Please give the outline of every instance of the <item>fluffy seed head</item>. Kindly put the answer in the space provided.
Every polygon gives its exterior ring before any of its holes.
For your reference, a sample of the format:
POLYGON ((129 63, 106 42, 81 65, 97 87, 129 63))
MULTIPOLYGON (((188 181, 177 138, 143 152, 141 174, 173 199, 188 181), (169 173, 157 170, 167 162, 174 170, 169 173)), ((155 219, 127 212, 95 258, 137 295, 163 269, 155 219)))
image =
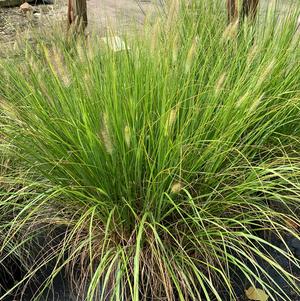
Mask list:
POLYGON ((67 69, 66 65, 64 61, 63 53, 56 47, 54 46, 51 51, 51 52, 45 47, 44 46, 44 51, 46 59, 54 75, 62 82, 65 87, 68 87, 71 83, 71 77, 67 69))
POLYGON ((161 21, 159 19, 154 25, 152 33, 151 38, 150 50, 151 54, 155 55, 157 50, 157 46, 159 42, 159 37, 161 25, 161 21))
POLYGON ((249 96, 249 93, 247 92, 242 96, 241 96, 239 100, 238 100, 236 104, 236 108, 242 107, 241 106, 249 96))
POLYGON ((171 191, 174 195, 175 194, 181 193, 180 192, 183 188, 183 184, 180 182, 176 182, 172 185, 171 190, 171 191))
POLYGON ((195 38, 193 41, 188 53, 185 65, 185 72, 186 74, 189 73, 193 64, 194 59, 197 52, 198 45, 199 41, 199 39, 200 38, 196 37, 195 38))
POLYGON ((254 45, 249 52, 247 58, 247 65, 250 65, 252 61, 253 61, 256 56, 258 52, 258 46, 256 45, 254 45))
POLYGON ((166 21, 166 30, 168 31, 173 29, 174 27, 174 25, 179 14, 180 8, 180 0, 172 0, 171 5, 168 12, 168 17, 166 21))
POLYGON ((113 146, 112 141, 109 130, 108 121, 108 117, 107 113, 104 113, 103 115, 101 129, 100 133, 101 139, 105 147, 106 151, 110 154, 112 154, 113 150, 113 146))
POLYGON ((125 140, 127 146, 130 147, 131 137, 131 130, 129 126, 127 125, 126 125, 124 130, 124 134, 125 140))
POLYGON ((177 108, 173 109, 169 112, 169 113, 165 126, 165 136, 168 136, 170 134, 171 130, 172 129, 177 117, 177 108))
POLYGON ((221 75, 216 83, 215 90, 215 94, 218 95, 219 95, 221 91, 223 88, 226 78, 226 74, 225 72, 222 74, 221 75))
POLYGON ((1 98, 0 99, 0 111, 4 112, 6 115, 8 117, 16 122, 17 121, 18 123, 19 119, 18 113, 14 107, 5 100, 1 98))
POLYGON ((174 65, 177 61, 178 56, 179 44, 179 39, 177 35, 174 39, 172 47, 172 62, 174 65))
POLYGON ((81 62, 84 62, 85 60, 85 55, 84 46, 83 46, 81 41, 78 41, 76 46, 77 52, 78 57, 81 62))
POLYGON ((274 68, 275 64, 275 60, 273 59, 267 66, 263 71, 259 80, 260 83, 263 83, 270 74, 274 68))
POLYGON ((236 21, 229 24, 224 31, 222 35, 222 40, 224 41, 228 41, 233 39, 237 36, 238 30, 239 20, 236 20, 236 21))
POLYGON ((254 112, 261 102, 264 96, 264 94, 261 95, 257 98, 256 99, 253 103, 249 109, 249 113, 250 113, 254 112))

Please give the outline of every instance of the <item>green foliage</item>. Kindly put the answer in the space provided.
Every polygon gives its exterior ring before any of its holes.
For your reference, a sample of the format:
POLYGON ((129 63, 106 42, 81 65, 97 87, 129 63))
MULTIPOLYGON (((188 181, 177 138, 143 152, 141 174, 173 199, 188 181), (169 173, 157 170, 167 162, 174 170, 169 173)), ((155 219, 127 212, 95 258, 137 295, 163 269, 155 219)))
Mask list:
MULTIPOLYGON (((166 18, 159 18, 153 26, 127 38, 128 49, 115 53, 99 39, 77 40, 66 46, 59 42, 50 46, 41 44, 27 52, 25 62, 17 65, 5 61, 1 67, 0 89, 3 137, 17 168, 4 174, 14 189, 3 188, 1 210, 4 220, 7 212, 14 212, 10 233, 5 242, 25 231, 34 242, 42 231, 59 225, 68 227, 65 237, 50 256, 42 259, 29 273, 28 278, 52 258, 58 261, 52 276, 68 265, 81 293, 87 293, 87 300, 205 300, 222 300, 220 293, 225 287, 231 300, 237 300, 232 287, 230 271, 236 269, 252 283, 257 282, 274 301, 278 295, 289 301, 286 292, 276 287, 272 278, 268 282, 257 276, 267 274, 254 258, 266 259, 286 278, 293 290, 299 291, 293 275, 279 265, 267 250, 271 247, 297 265, 299 261, 287 250, 278 249, 263 238, 263 233, 273 232, 280 240, 285 233, 298 237, 297 229, 289 226, 298 224, 300 165, 299 149, 300 59, 299 35, 295 33, 296 13, 277 20, 269 10, 265 25, 233 24, 226 27, 225 15, 216 14, 216 4, 200 2, 196 10, 192 5, 183 8, 174 0, 166 18), (251 270, 245 261, 251 262, 256 270, 251 270), (82 274, 73 272, 80 266, 82 274)), ((25 248, 23 243, 12 248, 25 248)))

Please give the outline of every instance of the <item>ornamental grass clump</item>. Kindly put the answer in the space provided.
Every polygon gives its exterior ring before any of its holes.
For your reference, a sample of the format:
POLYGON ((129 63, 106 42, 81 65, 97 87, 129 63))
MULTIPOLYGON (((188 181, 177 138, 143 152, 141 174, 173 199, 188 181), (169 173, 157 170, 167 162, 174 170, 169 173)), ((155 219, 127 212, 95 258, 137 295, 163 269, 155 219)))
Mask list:
POLYGON ((115 53, 97 39, 87 41, 77 40, 71 48, 64 48, 61 43, 46 46, 42 43, 27 51, 28 59, 17 65, 5 61, 0 67, 8 74, 0 79, 0 89, 3 137, 22 173, 14 174, 15 189, 1 195, 1 206, 14 212, 12 221, 6 220, 11 229, 4 242, 14 241, 14 250, 28 248, 28 244, 16 244, 14 239, 25 235, 40 250, 28 273, 7 294, 23 285, 49 262, 53 263, 51 272, 33 298, 38 300, 57 274, 64 268, 80 300, 238 300, 234 275, 238 274, 249 286, 259 287, 273 300, 291 300, 289 292, 299 295, 299 281, 290 268, 277 262, 276 256, 285 258, 291 266, 300 268, 298 260, 286 243, 286 237, 299 238, 300 156, 300 96, 299 37, 295 32, 296 13, 277 19, 269 13, 265 25, 244 23, 238 27, 235 34, 226 35, 226 17, 215 12, 221 1, 200 1, 194 9, 192 3, 172 7, 172 14, 157 21, 159 25, 144 29, 144 34, 131 34, 126 40, 128 48, 115 53), (53 229, 63 229, 64 233, 51 249, 38 243, 39 238, 53 229), (281 287, 263 266, 270 263, 286 282, 288 289, 281 287), (275 237, 283 246, 271 244, 268 235, 275 237))

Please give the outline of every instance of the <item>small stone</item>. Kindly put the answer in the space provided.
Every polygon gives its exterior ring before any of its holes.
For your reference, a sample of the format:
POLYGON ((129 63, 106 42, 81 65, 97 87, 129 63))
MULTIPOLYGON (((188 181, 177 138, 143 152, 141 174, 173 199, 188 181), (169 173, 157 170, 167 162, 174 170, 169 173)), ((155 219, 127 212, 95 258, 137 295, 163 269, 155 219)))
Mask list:
POLYGON ((33 7, 28 3, 27 2, 23 3, 20 7, 20 11, 23 13, 33 12, 33 7))

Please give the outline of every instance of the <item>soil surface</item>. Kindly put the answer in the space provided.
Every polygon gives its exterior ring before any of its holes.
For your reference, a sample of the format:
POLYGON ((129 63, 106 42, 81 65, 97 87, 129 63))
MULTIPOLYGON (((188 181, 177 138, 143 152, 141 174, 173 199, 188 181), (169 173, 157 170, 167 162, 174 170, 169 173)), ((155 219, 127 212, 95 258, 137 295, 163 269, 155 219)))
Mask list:
MULTIPOLYGON (((131 22, 133 21, 138 24, 143 24, 146 16, 150 13, 154 13, 162 0, 87 0, 89 25, 87 31, 91 31, 102 32, 106 29, 108 24, 117 30, 117 31, 126 29, 131 22)), ((56 0, 54 4, 50 5, 42 4, 42 0, 33 5, 33 12, 25 14, 20 11, 19 7, 5 8, 0 8, 0 42, 12 43, 15 42, 16 36, 19 32, 20 35, 26 35, 32 28, 39 29, 45 29, 50 32, 52 27, 62 22, 66 23, 67 15, 67 0, 56 0)))
MULTIPOLYGON (((116 32, 127 30, 132 21, 136 24, 142 25, 146 17, 150 15, 155 15, 158 8, 167 0, 87 0, 89 25, 87 30, 97 32, 101 34, 106 30, 107 26, 113 27, 116 32)), ((19 7, 7 8, 0 8, 0 43, 14 43, 18 32, 22 36, 30 34, 30 30, 35 29, 43 29, 51 33, 51 28, 60 23, 66 23, 67 5, 67 0, 55 0, 53 5, 46 5, 42 4, 42 0, 37 0, 36 5, 33 5, 33 13, 25 14, 20 12, 19 7)), ((298 0, 281 0, 278 9, 282 14, 287 11, 291 4, 298 0)), ((269 0, 261 0, 260 8, 261 12, 265 11, 269 0)))
POLYGON ((20 11, 19 7, 0 8, 0 43, 2 49, 5 44, 13 44, 20 37, 30 37, 30 33, 32 33, 34 28, 34 30, 42 29, 50 33, 54 25, 58 23, 63 21, 66 15, 67 7, 62 0, 57 0, 55 4, 51 5, 47 5, 37 2, 36 5, 33 5, 33 12, 25 14, 20 11))
POLYGON ((144 21, 146 16, 150 14, 154 14, 157 9, 162 5, 163 0, 87 0, 88 5, 89 29, 97 32, 101 31, 106 28, 107 24, 114 27, 115 30, 118 31, 126 29, 132 22, 137 23, 142 25, 144 21))

